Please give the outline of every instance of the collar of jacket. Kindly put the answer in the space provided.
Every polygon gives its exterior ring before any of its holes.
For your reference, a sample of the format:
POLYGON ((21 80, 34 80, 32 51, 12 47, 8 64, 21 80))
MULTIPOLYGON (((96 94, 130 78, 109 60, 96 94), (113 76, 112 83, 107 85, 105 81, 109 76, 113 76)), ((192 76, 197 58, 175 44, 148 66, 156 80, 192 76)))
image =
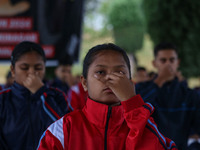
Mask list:
POLYGON ((11 87, 12 94, 17 98, 21 100, 25 100, 29 99, 36 100, 40 100, 40 96, 43 94, 46 89, 46 86, 41 87, 35 94, 31 94, 31 92, 25 87, 15 82, 14 82, 12 86, 11 87))
POLYGON ((101 128, 105 128, 107 119, 108 109, 109 107, 113 107, 112 108, 109 121, 109 126, 113 128, 119 126, 124 122, 123 109, 122 105, 114 106, 109 106, 105 104, 100 103, 90 99, 91 98, 88 98, 86 104, 86 105, 83 109, 83 113, 85 113, 85 115, 90 122, 101 128))
POLYGON ((14 82, 12 86, 11 85, 11 89, 13 92, 12 93, 16 95, 16 97, 22 96, 23 100, 24 98, 24 96, 29 95, 30 95, 30 91, 25 87, 15 82, 14 82))

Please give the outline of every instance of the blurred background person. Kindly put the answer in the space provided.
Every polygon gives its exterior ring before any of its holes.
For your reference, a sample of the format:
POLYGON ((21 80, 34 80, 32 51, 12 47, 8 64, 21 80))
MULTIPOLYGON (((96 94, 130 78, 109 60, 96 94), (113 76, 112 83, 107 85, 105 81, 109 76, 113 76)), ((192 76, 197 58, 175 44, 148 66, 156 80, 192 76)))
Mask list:
POLYGON ((149 80, 153 80, 156 76, 157 75, 154 71, 150 71, 148 74, 148 76, 149 80))
POLYGON ((139 66, 136 68, 136 72, 134 78, 134 82, 137 83, 144 82, 148 80, 148 74, 146 68, 141 66, 139 66))
POLYGON ((67 95, 67 100, 70 104, 72 109, 74 110, 79 109, 81 109, 85 106, 88 95, 87 91, 84 90, 82 85, 80 81, 79 83, 78 83, 70 88, 70 89, 67 95))
POLYGON ((54 75, 55 73, 55 78, 50 82, 50 86, 57 88, 61 90, 66 94, 67 94, 70 88, 73 84, 74 83, 74 79, 72 75, 72 61, 71 56, 70 58, 67 54, 66 56, 62 58, 59 62, 58 66, 55 68, 54 75))
POLYGON ((149 102, 155 106, 156 110, 153 115, 155 121, 158 125, 160 131, 165 135, 175 141, 175 142, 179 149, 186 150, 187 146, 187 141, 192 129, 193 129, 193 133, 200 134, 200 99, 198 94, 193 90, 188 88, 187 86, 180 76, 176 76, 179 74, 178 69, 180 61, 178 57, 178 52, 176 46, 170 43, 161 43, 154 47, 154 56, 153 65, 157 70, 157 76, 153 80, 141 83, 136 84, 136 90, 137 94, 139 94, 143 97, 144 101, 149 102))

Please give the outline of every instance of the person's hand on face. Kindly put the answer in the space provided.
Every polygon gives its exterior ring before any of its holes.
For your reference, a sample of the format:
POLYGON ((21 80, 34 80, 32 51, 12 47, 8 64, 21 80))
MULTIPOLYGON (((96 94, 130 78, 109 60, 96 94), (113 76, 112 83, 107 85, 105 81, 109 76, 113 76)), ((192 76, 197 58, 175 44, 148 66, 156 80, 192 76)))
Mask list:
POLYGON ((44 84, 39 76, 38 72, 37 72, 33 74, 28 74, 27 78, 23 81, 23 85, 28 89, 30 89, 28 90, 32 92, 30 93, 34 93, 33 94, 44 85, 44 84))
POLYGON ((135 91, 135 87, 132 81, 128 78, 127 77, 124 73, 120 71, 121 72, 114 72, 110 74, 107 74, 105 78, 102 78, 98 76, 95 76, 95 78, 96 78, 100 81, 106 84, 106 86, 108 86, 120 101, 124 101, 127 100, 132 97, 136 95, 135 91))

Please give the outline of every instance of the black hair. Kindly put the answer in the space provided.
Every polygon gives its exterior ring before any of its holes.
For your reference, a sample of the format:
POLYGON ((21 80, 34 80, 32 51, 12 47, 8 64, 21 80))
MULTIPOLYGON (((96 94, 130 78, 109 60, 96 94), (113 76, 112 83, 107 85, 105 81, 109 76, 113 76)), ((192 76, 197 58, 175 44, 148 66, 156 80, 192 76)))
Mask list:
POLYGON ((148 73, 148 76, 151 77, 155 77, 156 75, 157 74, 153 71, 152 71, 148 73))
POLYGON ((146 71, 146 68, 144 67, 139 66, 135 69, 138 71, 146 71))
POLYGON ((172 49, 172 51, 173 49, 176 53, 178 57, 178 50, 176 46, 174 44, 166 42, 163 42, 159 43, 159 44, 155 46, 154 51, 154 57, 156 57, 159 51, 172 49))
POLYGON ((64 65, 72 66, 73 62, 73 57, 67 54, 63 57, 61 58, 60 58, 58 62, 59 64, 57 65, 61 66, 59 65, 63 65, 66 66, 64 65))
POLYGON ((6 79, 8 79, 12 77, 11 71, 8 71, 6 75, 6 79))
POLYGON ((38 54, 42 56, 44 62, 46 62, 46 59, 45 54, 43 49, 40 45, 33 42, 28 41, 24 41, 16 45, 13 51, 12 50, 11 59, 11 63, 14 67, 17 60, 18 62, 18 60, 23 54, 34 51, 38 53, 38 54))
POLYGON ((129 59, 126 53, 123 49, 116 45, 112 43, 104 43, 106 44, 97 45, 91 48, 86 55, 84 60, 83 63, 83 70, 82 74, 85 79, 87 79, 88 69, 90 65, 91 65, 94 60, 94 57, 99 53, 102 51, 106 50, 110 50, 115 51, 121 53, 128 67, 130 78, 131 79, 130 63, 129 59))

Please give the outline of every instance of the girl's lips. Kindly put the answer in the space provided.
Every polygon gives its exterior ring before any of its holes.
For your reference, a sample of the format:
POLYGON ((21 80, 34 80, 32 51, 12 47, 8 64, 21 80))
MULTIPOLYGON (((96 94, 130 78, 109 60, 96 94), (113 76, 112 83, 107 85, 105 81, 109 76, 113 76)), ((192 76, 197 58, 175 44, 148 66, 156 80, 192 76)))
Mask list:
POLYGON ((110 88, 106 88, 105 90, 104 88, 104 92, 110 93, 114 93, 113 92, 110 88))

